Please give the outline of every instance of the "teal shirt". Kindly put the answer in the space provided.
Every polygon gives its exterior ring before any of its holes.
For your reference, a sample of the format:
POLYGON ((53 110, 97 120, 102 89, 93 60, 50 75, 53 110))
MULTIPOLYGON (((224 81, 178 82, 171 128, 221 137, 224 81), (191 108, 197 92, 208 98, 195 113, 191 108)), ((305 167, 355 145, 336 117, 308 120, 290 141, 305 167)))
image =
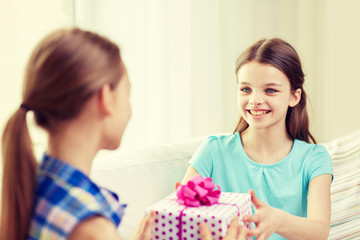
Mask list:
MULTIPOLYGON (((247 193, 250 189, 254 190, 259 199, 273 207, 281 209, 293 215, 303 217, 307 217, 307 199, 309 183, 314 177, 324 174, 329 174, 333 175, 332 162, 330 155, 322 145, 311 144, 295 139, 290 153, 285 158, 274 164, 260 164, 251 160, 244 151, 239 133, 230 135, 210 136, 200 147, 193 156, 189 163, 196 169, 198 173, 204 177, 211 177, 216 184, 218 184, 223 192, 230 192, 247 193)), ((275 233, 270 239, 285 239, 275 233)))

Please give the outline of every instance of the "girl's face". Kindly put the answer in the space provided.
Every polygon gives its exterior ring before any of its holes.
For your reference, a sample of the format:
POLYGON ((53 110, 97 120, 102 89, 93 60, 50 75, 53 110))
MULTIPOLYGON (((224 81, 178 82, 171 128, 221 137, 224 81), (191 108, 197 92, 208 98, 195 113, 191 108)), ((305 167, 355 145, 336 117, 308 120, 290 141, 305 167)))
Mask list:
POLYGON ((281 129, 285 129, 285 120, 288 108, 294 106, 299 102, 301 94, 300 88, 292 92, 290 86, 290 82, 285 74, 273 66, 259 63, 255 61, 251 61, 240 68, 237 74, 238 82, 238 106, 240 114, 249 125, 249 128, 262 129, 276 128, 281 129))

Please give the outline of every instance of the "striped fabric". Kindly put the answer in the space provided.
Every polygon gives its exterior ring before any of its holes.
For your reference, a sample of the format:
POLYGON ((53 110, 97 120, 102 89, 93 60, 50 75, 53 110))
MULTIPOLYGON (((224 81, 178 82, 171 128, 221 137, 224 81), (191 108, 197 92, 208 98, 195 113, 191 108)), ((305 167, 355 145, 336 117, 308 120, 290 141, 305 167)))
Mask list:
POLYGON ((331 225, 329 237, 330 240, 340 239, 344 240, 349 239, 360 239, 360 131, 357 132, 342 138, 323 144, 327 149, 333 159, 334 180, 331 187, 331 200, 332 204, 331 225))
POLYGON ((67 239, 67 237, 78 223, 90 217, 99 215, 109 219, 116 227, 120 223, 125 205, 120 205, 116 194, 99 187, 88 178, 85 174, 71 166, 55 158, 50 157, 44 154, 43 160, 38 170, 37 185, 33 214, 27 239, 35 240, 36 239, 67 239))

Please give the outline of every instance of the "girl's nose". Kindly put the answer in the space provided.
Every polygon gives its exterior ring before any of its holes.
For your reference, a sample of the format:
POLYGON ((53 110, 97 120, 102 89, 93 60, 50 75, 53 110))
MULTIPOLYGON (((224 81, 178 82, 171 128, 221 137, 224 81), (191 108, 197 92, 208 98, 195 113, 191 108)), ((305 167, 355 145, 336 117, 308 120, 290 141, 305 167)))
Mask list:
POLYGON ((251 105, 256 106, 261 105, 263 102, 264 101, 262 96, 260 95, 262 94, 253 93, 250 97, 249 102, 251 105))

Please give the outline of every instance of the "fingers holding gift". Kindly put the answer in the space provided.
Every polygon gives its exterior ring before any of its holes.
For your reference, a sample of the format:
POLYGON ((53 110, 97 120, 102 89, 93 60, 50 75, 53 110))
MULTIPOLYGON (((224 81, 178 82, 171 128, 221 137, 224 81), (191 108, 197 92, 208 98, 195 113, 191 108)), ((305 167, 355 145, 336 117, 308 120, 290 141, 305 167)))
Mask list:
POLYGON ((232 239, 237 239, 238 234, 239 230, 239 226, 238 219, 236 216, 231 222, 225 238, 223 239, 227 240, 232 239))
POLYGON ((274 231, 271 226, 266 223, 260 223, 262 224, 258 224, 255 229, 248 230, 247 232, 248 236, 255 236, 257 237, 256 240, 261 240, 269 238, 274 232, 274 231))
POLYGON ((132 238, 134 240, 146 240, 151 239, 151 235, 152 227, 153 226, 157 213, 156 215, 155 211, 150 211, 148 214, 143 217, 137 228, 137 229, 132 238))
POLYGON ((248 236, 247 230, 244 226, 240 225, 238 227, 238 238, 236 239, 241 240, 246 239, 247 234, 248 236))
POLYGON ((152 227, 154 223, 156 216, 156 215, 155 211, 151 211, 145 218, 144 222, 143 233, 147 236, 151 236, 151 233, 152 227))
POLYGON ((253 215, 248 215, 243 217, 243 221, 246 222, 251 223, 251 222, 255 223, 256 228, 248 230, 247 232, 248 236, 256 236, 258 240, 266 239, 271 236, 275 231, 276 233, 276 217, 274 217, 274 214, 271 207, 269 206, 265 209, 257 210, 256 209, 257 213, 253 215))
POLYGON ((200 223, 199 226, 199 230, 201 239, 204 240, 212 240, 212 237, 210 232, 208 228, 205 223, 200 223))
POLYGON ((228 231, 224 240, 234 240, 232 239, 241 240, 245 240, 246 238, 247 232, 246 228, 240 225, 239 223, 239 219, 236 217, 235 217, 230 224, 228 231))
POLYGON ((176 183, 175 181, 175 187, 174 185, 175 191, 179 188, 178 187, 182 186, 181 185, 181 183, 177 181, 176 183))
MULTIPOLYGON (((224 240, 245 240, 246 238, 247 232, 246 228, 240 225, 239 223, 239 219, 236 217, 235 217, 230 224, 229 228, 226 235, 223 239, 224 240)), ((201 222, 199 226, 200 236, 202 240, 212 240, 212 236, 206 224, 201 222)))

